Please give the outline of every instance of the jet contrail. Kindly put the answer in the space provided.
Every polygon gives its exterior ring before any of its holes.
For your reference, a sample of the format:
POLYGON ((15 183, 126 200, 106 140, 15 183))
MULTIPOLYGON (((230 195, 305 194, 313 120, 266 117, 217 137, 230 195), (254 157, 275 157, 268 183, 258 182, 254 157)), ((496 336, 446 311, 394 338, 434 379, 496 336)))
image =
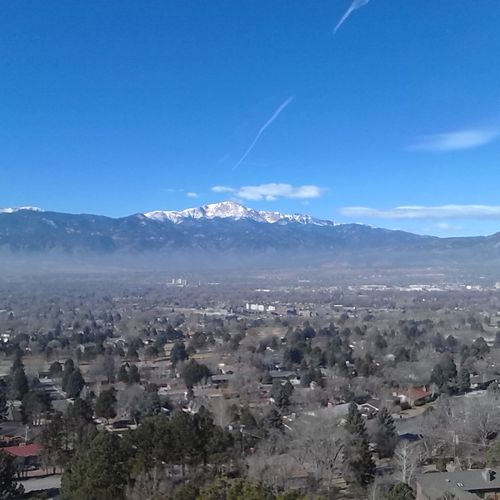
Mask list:
POLYGON ((353 1, 350 6, 337 24, 334 29, 334 34, 336 33, 341 26, 348 18, 354 11, 364 6, 369 3, 370 0, 353 0, 353 1))
POLYGON ((268 126, 270 126, 272 123, 281 113, 293 100, 295 96, 291 96, 283 102, 277 109, 273 114, 264 124, 259 130, 255 137, 253 141, 243 155, 239 160, 234 166, 231 170, 234 170, 239 167, 239 165, 243 162, 253 149, 259 140, 261 136, 268 126))

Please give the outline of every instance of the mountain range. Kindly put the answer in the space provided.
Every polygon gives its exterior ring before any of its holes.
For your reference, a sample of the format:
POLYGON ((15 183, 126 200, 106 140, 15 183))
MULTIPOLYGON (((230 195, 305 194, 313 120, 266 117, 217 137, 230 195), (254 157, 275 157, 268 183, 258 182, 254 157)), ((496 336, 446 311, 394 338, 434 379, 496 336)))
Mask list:
POLYGON ((500 262, 500 233, 486 237, 440 238, 372 227, 360 224, 341 224, 301 214, 285 214, 273 211, 257 211, 232 201, 227 201, 179 211, 156 211, 119 218, 84 214, 70 214, 46 211, 33 207, 0 209, 0 249, 11 254, 41 255, 58 252, 74 255, 157 254, 168 256, 176 254, 187 255, 192 253, 206 256, 230 254, 242 259, 246 256, 266 255, 276 258, 299 256, 304 259, 335 260, 345 262, 361 261, 372 263, 429 265, 439 263, 467 265, 482 261, 496 264, 500 262))

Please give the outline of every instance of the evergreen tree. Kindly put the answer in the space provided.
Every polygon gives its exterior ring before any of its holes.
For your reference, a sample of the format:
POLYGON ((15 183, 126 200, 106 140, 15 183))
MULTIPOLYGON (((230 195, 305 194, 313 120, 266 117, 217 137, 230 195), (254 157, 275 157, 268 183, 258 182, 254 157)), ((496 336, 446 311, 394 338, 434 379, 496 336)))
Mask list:
POLYGON ((18 367, 14 373, 12 377, 11 384, 11 389, 12 397, 18 400, 22 400, 27 393, 29 389, 28 379, 27 378, 23 367, 18 367))
POLYGON ((461 367, 461 369, 458 376, 458 387, 461 392, 466 392, 470 390, 471 386, 470 374, 469 370, 465 367, 461 367))
POLYGON ((116 415, 116 407, 115 409, 116 401, 115 391, 112 387, 111 389, 102 391, 97 399, 95 407, 95 413, 97 417, 101 417, 107 419, 114 418, 116 415))
POLYGON ((66 392, 69 398, 74 398, 78 397, 82 390, 85 385, 84 379, 79 369, 72 370, 72 372, 67 383, 66 388, 66 392))
POLYGON ((73 404, 70 404, 66 410, 64 417, 68 435, 74 449, 77 449, 82 443, 86 437, 95 433, 95 425, 93 419, 93 411, 92 407, 88 401, 76 398, 73 404))
POLYGON ((80 448, 63 475, 61 487, 62 495, 66 500, 99 499, 119 500, 125 498, 125 491, 129 478, 129 468, 128 463, 129 453, 122 439, 115 435, 107 432, 99 432, 90 443, 88 447, 80 448))
POLYGON ((22 400, 21 409, 23 423, 38 426, 42 420, 42 419, 51 408, 51 403, 50 398, 47 393, 35 391, 28 391, 24 396, 22 400))
POLYGON ((384 500, 415 500, 415 494, 412 489, 408 484, 404 483, 397 483, 390 489, 387 495, 384 500))
POLYGON ((280 412, 276 407, 272 407, 268 414, 266 416, 266 420, 267 426, 274 429, 283 430, 284 427, 282 419, 282 416, 280 412))
POLYGON ((62 388, 64 392, 67 392, 67 386, 71 375, 74 370, 74 364, 73 360, 70 358, 65 361, 63 374, 62 379, 62 388))
POLYGON ((22 360, 22 356, 23 354, 19 347, 17 347, 16 352, 15 350, 13 362, 10 370, 12 375, 13 374, 20 368, 24 368, 24 365, 22 360))
POLYGON ((20 497, 24 491, 23 485, 17 485, 15 479, 17 471, 14 462, 15 458, 0 450, 0 500, 7 500, 20 497))
POLYGON ((117 375, 117 378, 119 382, 127 383, 129 382, 129 378, 127 369, 126 365, 121 365, 117 375))
POLYGON ((393 456, 396 447, 398 443, 398 436, 393 419, 387 408, 383 407, 377 416, 375 439, 378 452, 380 458, 388 458, 393 456))
POLYGON ((183 342, 176 342, 172 348, 170 353, 170 357, 172 365, 175 367, 178 362, 184 361, 188 358, 188 354, 186 350, 185 345, 183 342))
POLYGON ((139 356, 136 347, 132 343, 128 348, 126 355, 126 358, 129 360, 134 361, 138 361, 139 360, 139 356))
POLYGON ((366 487, 373 479, 375 471, 375 465, 369 447, 369 441, 364 420, 355 403, 350 404, 345 426, 344 459, 345 479, 362 487, 366 487))
POLYGON ((6 420, 7 420, 8 409, 7 400, 7 388, 5 383, 1 382, 0 383, 0 423, 6 420))
POLYGON ((55 474, 55 467, 62 467, 66 464, 68 456, 68 451, 65 447, 66 435, 66 427, 61 412, 56 412, 52 417, 49 423, 44 426, 38 438, 42 451, 42 459, 45 466, 52 467, 55 474))
POLYGON ((141 380, 139 370, 137 366, 138 365, 132 364, 129 369, 128 376, 128 383, 133 384, 135 383, 139 384, 141 380))
POLYGON ((155 384, 151 383, 146 386, 145 395, 145 410, 144 412, 145 416, 152 416, 157 415, 161 413, 161 404, 160 399, 158 393, 158 388, 155 384))
POLYGON ((196 361, 192 360, 185 365, 182 371, 182 377, 186 385, 186 387, 191 388, 198 383, 205 379, 206 380, 211 375, 210 371, 206 365, 202 364, 198 364, 196 361))
POLYGON ((61 363, 57 361, 55 361, 50 365, 49 372, 49 376, 52 378, 58 378, 62 376, 63 369, 61 363))

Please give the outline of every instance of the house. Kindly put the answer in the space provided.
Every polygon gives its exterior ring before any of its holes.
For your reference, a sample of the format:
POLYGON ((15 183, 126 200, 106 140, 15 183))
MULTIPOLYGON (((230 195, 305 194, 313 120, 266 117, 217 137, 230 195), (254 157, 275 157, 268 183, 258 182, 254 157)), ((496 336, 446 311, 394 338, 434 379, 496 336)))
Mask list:
POLYGON ((479 374, 470 377, 470 386, 472 390, 486 390, 493 382, 497 382, 498 377, 496 375, 488 374, 479 374))
POLYGON ((427 403, 435 400, 437 396, 434 392, 429 390, 425 386, 421 386, 423 387, 411 388, 404 391, 396 391, 392 393, 394 397, 399 400, 399 404, 411 407, 416 406, 421 406, 427 403))
POLYGON ((213 375, 210 377, 212 384, 216 385, 218 387, 222 386, 227 387, 230 381, 234 378, 234 374, 227 373, 225 374, 217 374, 213 375))
POLYGON ((276 379, 284 381, 287 380, 293 385, 299 385, 300 383, 300 378, 294 371, 290 371, 270 370, 269 374, 273 381, 276 379))
POLYGON ((381 401, 373 399, 371 399, 361 404, 357 405, 358 409, 364 418, 371 419, 377 416, 378 413, 381 406, 381 401))
POLYGON ((477 499, 500 500, 500 468, 494 469, 479 469, 451 472, 419 474, 416 478, 417 495, 416 500, 433 500, 439 498, 452 498, 455 500, 473 500, 477 499))
POLYGON ((28 475, 28 471, 40 468, 40 462, 41 449, 38 444, 32 443, 34 444, 21 444, 17 446, 10 446, 2 448, 3 451, 11 456, 15 457, 15 463, 18 469, 18 477, 25 477, 28 475))

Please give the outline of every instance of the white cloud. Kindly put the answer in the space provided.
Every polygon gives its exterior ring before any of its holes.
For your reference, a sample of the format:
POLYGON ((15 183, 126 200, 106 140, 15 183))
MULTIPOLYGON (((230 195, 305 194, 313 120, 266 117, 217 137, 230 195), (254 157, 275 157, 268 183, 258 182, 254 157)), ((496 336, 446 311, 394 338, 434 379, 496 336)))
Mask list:
POLYGON ((251 186, 243 186, 239 188, 234 188, 226 186, 213 186, 212 191, 219 193, 231 193, 236 197, 245 200, 257 201, 260 200, 273 201, 280 198, 299 199, 307 199, 318 198, 324 194, 325 189, 315 185, 292 186, 291 184, 281 183, 268 183, 264 184, 251 186))
POLYGON ((197 198, 200 196, 195 192, 187 192, 186 195, 187 197, 192 198, 197 198))
POLYGON ((420 136, 415 143, 411 145, 408 149, 415 151, 428 151, 443 152, 467 149, 479 147, 487 144, 495 140, 500 137, 500 131, 492 129, 468 129, 459 131, 430 135, 420 136))
POLYGON ((213 187, 212 186, 212 191, 218 193, 233 193, 235 190, 233 188, 225 186, 218 185, 213 187))
POLYGON ((488 205, 443 205, 441 206, 401 206, 388 209, 378 209, 367 207, 345 207, 340 210, 343 215, 353 217, 364 217, 384 219, 447 219, 454 218, 467 219, 484 218, 484 217, 500 219, 500 206, 488 205))

